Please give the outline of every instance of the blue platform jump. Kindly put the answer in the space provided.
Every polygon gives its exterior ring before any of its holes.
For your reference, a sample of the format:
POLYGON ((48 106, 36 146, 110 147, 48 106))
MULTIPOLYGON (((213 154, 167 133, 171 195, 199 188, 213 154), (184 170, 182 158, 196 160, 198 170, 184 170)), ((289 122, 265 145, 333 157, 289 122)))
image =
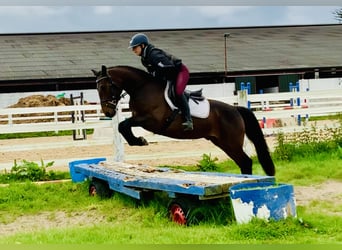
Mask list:
POLYGON ((92 180, 94 179, 106 182, 111 190, 125 194, 137 199, 141 199, 142 192, 155 191, 162 191, 167 192, 170 198, 187 195, 196 196, 201 200, 220 198, 229 196, 229 187, 236 184, 248 182, 274 182, 276 178, 268 176, 233 174, 214 172, 191 172, 166 168, 152 167, 144 165, 138 165, 116 162, 107 162, 105 158, 97 158, 93 159, 69 162, 71 177, 74 182, 80 182, 88 179, 92 180))
MULTIPOLYGON (((146 198, 151 198, 155 191, 159 191, 166 192, 171 200, 168 207, 171 220, 179 224, 185 225, 190 223, 192 217, 191 215, 195 208, 208 200, 218 199, 227 197, 234 198, 235 203, 244 201, 245 197, 237 198, 232 197, 236 194, 231 192, 234 188, 243 185, 254 184, 264 186, 271 186, 275 185, 275 177, 270 176, 266 176, 235 174, 215 172, 193 172, 180 170, 169 168, 163 168, 117 162, 107 162, 105 158, 93 158, 93 159, 74 161, 69 163, 71 177, 73 182, 82 182, 86 180, 90 180, 89 191, 89 195, 98 195, 104 197, 109 197, 113 192, 119 192, 139 200, 146 198)), ((279 199, 268 201, 260 205, 260 198, 255 204, 264 208, 267 204, 267 209, 277 205, 279 199)), ((239 219, 242 216, 251 219, 254 215, 251 211, 246 214, 237 213, 239 219)), ((255 201, 247 203, 253 205, 255 201)), ((267 194, 268 190, 262 190, 267 194)), ((280 208, 282 212, 285 209, 280 208)))

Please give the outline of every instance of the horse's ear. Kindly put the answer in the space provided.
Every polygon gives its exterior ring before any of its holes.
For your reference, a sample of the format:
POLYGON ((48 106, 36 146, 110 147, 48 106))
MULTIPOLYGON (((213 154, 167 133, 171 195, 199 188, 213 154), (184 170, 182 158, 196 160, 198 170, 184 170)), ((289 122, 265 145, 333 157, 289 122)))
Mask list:
POLYGON ((91 69, 91 70, 95 76, 98 76, 99 74, 99 72, 93 69, 91 69))
POLYGON ((104 65, 102 65, 101 71, 103 72, 101 72, 103 76, 106 76, 107 74, 107 67, 104 65))

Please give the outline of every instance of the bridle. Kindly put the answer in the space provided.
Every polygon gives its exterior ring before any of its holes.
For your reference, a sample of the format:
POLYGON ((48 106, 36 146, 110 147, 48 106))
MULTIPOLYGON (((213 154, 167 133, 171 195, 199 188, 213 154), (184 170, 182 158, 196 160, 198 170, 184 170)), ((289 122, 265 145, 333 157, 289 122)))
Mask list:
POLYGON ((101 105, 105 105, 107 107, 117 110, 117 104, 119 103, 120 99, 126 96, 127 94, 128 93, 124 92, 121 94, 117 95, 113 94, 115 93, 114 90, 116 89, 118 90, 116 93, 120 93, 122 92, 122 88, 121 90, 114 82, 110 76, 106 75, 96 79, 96 82, 97 86, 96 87, 99 93, 99 83, 103 80, 108 79, 110 84, 111 93, 111 97, 107 99, 103 100, 101 100, 101 105))

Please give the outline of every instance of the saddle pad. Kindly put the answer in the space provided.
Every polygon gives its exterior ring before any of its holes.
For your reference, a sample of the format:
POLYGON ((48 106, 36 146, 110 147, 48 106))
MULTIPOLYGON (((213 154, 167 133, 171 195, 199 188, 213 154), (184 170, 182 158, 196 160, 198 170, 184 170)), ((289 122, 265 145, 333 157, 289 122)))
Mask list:
MULTIPOLYGON (((202 118, 204 119, 208 117, 210 112, 210 106, 209 101, 205 98, 204 100, 200 101, 196 101, 196 102, 190 98, 189 101, 190 114, 194 117, 198 118, 202 118)), ((168 95, 169 83, 168 83, 165 89, 164 93, 164 97, 167 103, 172 110, 178 109, 172 102, 168 95)))
POLYGON ((208 118, 210 110, 210 108, 209 101, 205 98, 204 100, 195 102, 194 100, 190 99, 189 100, 189 104, 190 112, 193 117, 202 118, 208 118))

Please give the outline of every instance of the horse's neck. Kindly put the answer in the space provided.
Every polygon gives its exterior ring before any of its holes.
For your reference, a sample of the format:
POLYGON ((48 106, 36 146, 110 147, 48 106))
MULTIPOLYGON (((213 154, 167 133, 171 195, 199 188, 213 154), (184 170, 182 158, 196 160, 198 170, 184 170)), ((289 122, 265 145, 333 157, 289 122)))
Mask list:
POLYGON ((121 88, 127 92, 131 97, 134 96, 141 95, 139 94, 144 94, 145 91, 149 91, 149 86, 153 85, 153 83, 149 82, 148 79, 148 75, 146 75, 146 77, 139 72, 132 71, 128 70, 123 72, 121 76, 123 80, 121 84, 121 88))
POLYGON ((131 97, 134 96, 135 96, 141 92, 143 92, 145 88, 144 83, 144 81, 139 81, 139 79, 135 79, 134 77, 129 77, 131 78, 127 78, 123 83, 123 88, 131 97))

